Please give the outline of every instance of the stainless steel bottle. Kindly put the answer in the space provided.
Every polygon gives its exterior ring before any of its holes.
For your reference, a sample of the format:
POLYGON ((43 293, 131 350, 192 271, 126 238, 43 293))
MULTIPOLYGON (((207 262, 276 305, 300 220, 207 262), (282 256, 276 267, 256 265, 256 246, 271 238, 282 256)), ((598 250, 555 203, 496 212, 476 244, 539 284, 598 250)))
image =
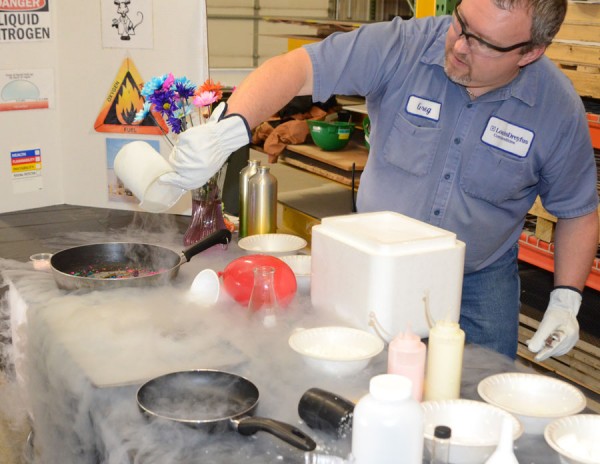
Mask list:
POLYGON ((269 172, 270 168, 263 166, 258 166, 258 172, 249 178, 248 187, 248 226, 247 231, 248 235, 276 233, 277 221, 277 179, 269 172))
POLYGON ((249 201, 248 192, 248 185, 250 177, 256 173, 260 164, 260 160, 248 160, 248 164, 240 171, 239 180, 239 237, 242 238, 248 235, 248 205, 249 201))

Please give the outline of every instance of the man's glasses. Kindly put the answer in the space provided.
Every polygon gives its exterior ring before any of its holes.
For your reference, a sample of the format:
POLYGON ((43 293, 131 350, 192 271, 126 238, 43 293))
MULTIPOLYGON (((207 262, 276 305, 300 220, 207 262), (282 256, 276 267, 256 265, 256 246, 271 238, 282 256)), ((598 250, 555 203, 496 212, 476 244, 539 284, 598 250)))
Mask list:
POLYGON ((490 43, 478 36, 468 32, 464 21, 460 15, 457 6, 454 11, 452 26, 458 37, 464 36, 470 50, 475 54, 490 57, 497 57, 505 53, 531 44, 532 40, 523 42, 507 47, 501 47, 490 43))

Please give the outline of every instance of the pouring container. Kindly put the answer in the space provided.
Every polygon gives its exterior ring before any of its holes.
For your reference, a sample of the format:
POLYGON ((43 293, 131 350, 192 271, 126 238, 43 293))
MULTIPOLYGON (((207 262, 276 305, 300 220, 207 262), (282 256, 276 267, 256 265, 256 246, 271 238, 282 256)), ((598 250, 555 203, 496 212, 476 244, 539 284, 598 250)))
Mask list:
POLYGON ((231 239, 231 231, 222 229, 185 249, 179 254, 172 250, 161 246, 141 243, 123 242, 84 245, 63 250, 53 254, 50 260, 52 274, 59 288, 70 290, 81 289, 111 289, 125 287, 139 287, 165 284, 175 278, 181 265, 197 254, 217 244, 227 245, 231 239))
POLYGON ((218 370, 202 369, 169 373, 150 380, 141 386, 137 392, 137 405, 147 416, 182 424, 212 433, 217 433, 232 430, 242 435, 253 435, 260 430, 271 434, 300 450, 311 451, 316 448, 316 443, 301 430, 289 424, 272 419, 254 416, 259 400, 259 390, 251 381, 238 375, 218 370))
POLYGON ((174 170, 167 160, 149 144, 143 141, 134 141, 123 146, 116 156, 114 163, 114 169, 117 176, 123 183, 140 201, 140 207, 147 211, 156 213, 166 211, 176 203, 186 191, 170 184, 164 184, 159 181, 161 176, 174 170))

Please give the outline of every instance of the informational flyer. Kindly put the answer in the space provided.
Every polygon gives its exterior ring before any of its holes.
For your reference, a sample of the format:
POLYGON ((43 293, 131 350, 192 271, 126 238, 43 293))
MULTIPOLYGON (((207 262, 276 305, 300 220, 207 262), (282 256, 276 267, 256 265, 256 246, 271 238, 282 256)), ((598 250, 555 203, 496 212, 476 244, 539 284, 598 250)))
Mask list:
POLYGON ((43 41, 50 41, 52 34, 50 8, 50 0, 0 0, 0 43, 13 43, 43 41))
POLYGON ((54 75, 52 69, 40 69, 36 70, 20 69, 14 70, 0 70, 0 111, 26 110, 37 109, 46 109, 53 107, 54 93, 54 75))
POLYGON ((102 26, 102 39, 103 47, 108 48, 149 49, 153 48, 153 4, 152 0, 133 0, 127 1, 101 0, 102 26))
POLYGON ((13 189, 14 193, 23 193, 41 189, 43 187, 42 168, 42 162, 41 149, 38 148, 10 151, 11 166, 11 170, 13 181, 13 189))

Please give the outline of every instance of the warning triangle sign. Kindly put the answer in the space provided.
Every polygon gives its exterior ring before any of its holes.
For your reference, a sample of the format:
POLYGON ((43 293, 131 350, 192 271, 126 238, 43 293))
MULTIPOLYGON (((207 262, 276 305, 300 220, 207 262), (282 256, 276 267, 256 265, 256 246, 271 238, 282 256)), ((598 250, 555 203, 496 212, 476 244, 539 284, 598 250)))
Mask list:
POLYGON ((159 113, 152 111, 141 121, 134 121, 135 115, 143 106, 144 100, 140 93, 143 82, 136 68, 130 59, 126 57, 105 99, 104 104, 95 122, 94 127, 97 132, 102 132, 132 134, 152 134, 163 135, 169 132, 167 125, 159 113))

